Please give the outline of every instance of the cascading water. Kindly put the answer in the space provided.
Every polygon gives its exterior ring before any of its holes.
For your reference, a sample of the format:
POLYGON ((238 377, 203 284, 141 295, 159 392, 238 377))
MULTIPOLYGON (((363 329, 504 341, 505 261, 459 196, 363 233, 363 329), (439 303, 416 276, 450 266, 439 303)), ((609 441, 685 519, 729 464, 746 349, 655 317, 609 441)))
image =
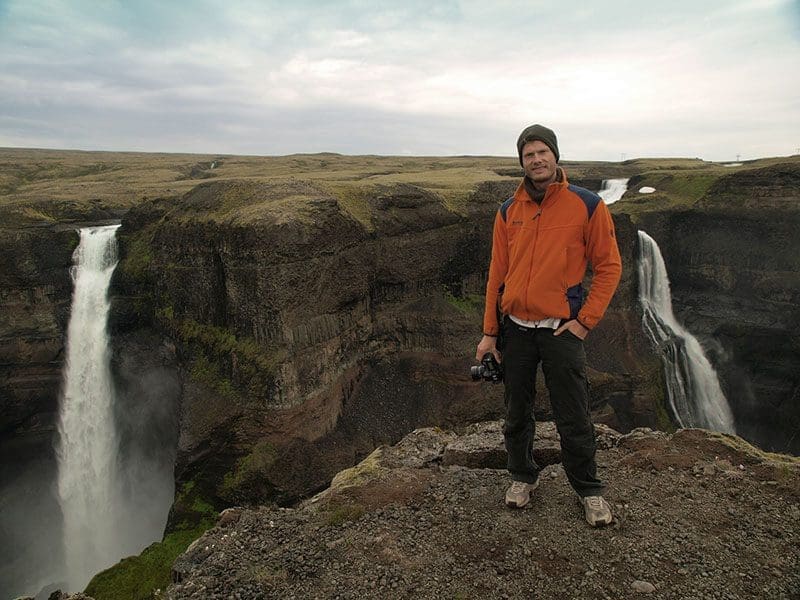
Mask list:
POLYGON ((621 178, 617 179, 611 179, 603 180, 601 188, 597 194, 604 200, 605 204, 611 204, 621 199, 627 190, 627 187, 629 180, 628 178, 621 178))
POLYGON ((68 586, 72 590, 83 589, 93 575, 120 558, 117 530, 120 524, 117 510, 119 506, 117 462, 118 452, 113 413, 113 387, 111 382, 109 345, 106 327, 109 308, 108 289, 112 274, 117 262, 115 236, 118 225, 80 229, 80 243, 73 256, 74 265, 71 272, 74 283, 71 314, 67 334, 67 356, 59 419, 58 466, 58 491, 64 522, 64 540, 68 586))
POLYGON ((657 243, 641 229, 638 233, 639 246, 638 269, 639 295, 643 311, 643 327, 661 353, 666 375, 668 399, 673 413, 680 427, 699 427, 729 433, 735 433, 734 421, 732 413, 720 386, 716 372, 708 360, 698 340, 677 321, 672 311, 670 288, 665 265, 657 243))

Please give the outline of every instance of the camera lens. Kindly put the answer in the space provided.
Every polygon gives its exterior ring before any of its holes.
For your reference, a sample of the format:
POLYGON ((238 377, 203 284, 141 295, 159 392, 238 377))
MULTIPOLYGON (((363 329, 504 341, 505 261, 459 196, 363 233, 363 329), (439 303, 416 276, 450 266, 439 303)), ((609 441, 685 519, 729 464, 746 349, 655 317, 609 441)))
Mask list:
POLYGON ((483 364, 478 366, 474 366, 470 367, 470 373, 472 380, 476 381, 482 379, 484 370, 483 364))

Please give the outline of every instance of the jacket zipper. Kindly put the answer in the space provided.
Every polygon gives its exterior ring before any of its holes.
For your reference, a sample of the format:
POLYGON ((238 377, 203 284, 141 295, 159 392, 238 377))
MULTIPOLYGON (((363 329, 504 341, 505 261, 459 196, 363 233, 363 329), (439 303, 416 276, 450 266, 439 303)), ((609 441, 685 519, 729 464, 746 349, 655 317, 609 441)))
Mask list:
POLYGON ((537 222, 535 223, 534 238, 529 267, 529 271, 525 291, 525 302, 524 306, 526 310, 529 305, 529 301, 528 301, 535 255, 535 251, 539 235, 539 226, 545 200, 547 193, 541 203, 537 205, 538 209, 536 214, 532 218, 532 220, 537 222))

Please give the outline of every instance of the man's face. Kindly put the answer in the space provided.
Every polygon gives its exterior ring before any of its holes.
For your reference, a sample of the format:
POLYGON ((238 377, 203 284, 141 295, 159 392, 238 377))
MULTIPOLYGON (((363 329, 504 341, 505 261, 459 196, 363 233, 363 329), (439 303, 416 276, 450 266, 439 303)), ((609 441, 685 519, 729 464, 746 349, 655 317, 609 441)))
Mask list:
POLYGON ((552 151, 544 142, 537 140, 525 143, 522 150, 522 157, 524 172, 535 184, 548 184, 554 182, 556 178, 556 158, 552 151))

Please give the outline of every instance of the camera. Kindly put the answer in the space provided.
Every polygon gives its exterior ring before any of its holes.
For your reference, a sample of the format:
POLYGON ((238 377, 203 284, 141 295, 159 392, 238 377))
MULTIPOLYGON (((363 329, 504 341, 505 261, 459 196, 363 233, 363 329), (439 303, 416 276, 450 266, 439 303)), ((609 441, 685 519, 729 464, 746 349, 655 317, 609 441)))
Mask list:
POLYGON ((470 374, 473 381, 477 381, 482 379, 485 381, 490 381, 494 383, 500 383, 503 379, 503 373, 502 366, 496 360, 491 352, 487 352, 483 357, 480 365, 470 367, 470 374))

